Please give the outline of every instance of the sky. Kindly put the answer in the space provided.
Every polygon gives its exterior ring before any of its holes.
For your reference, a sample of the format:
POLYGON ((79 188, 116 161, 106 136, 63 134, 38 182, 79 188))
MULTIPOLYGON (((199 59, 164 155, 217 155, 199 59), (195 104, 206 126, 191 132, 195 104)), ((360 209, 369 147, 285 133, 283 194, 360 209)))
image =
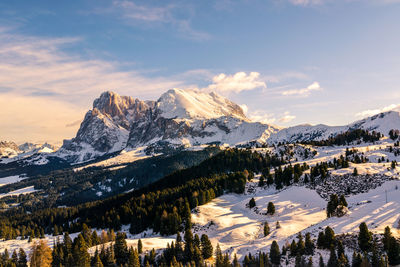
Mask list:
POLYGON ((74 136, 86 112, 91 109, 93 100, 103 92, 108 90, 146 100, 157 100, 161 94, 171 88, 212 90, 241 105, 250 119, 282 126, 289 126, 306 123, 314 124, 343 125, 370 115, 400 107, 400 0, 184 0, 163 1, 101 0, 61 1, 38 0, 34 1, 0 1, 0 139, 21 143, 26 141, 58 143, 74 136))

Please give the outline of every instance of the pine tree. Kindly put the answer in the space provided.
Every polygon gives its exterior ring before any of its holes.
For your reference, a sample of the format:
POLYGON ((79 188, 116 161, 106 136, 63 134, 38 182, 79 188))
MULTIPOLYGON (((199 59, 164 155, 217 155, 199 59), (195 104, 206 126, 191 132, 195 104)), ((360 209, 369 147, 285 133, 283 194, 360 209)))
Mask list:
POLYGON ((202 255, 204 259, 206 259, 210 258, 213 254, 213 248, 211 242, 206 234, 203 234, 201 237, 201 245, 202 255))
POLYGON ((313 262, 312 257, 309 257, 307 265, 307 267, 313 267, 313 262))
MULTIPOLYGON (((138 253, 136 249, 132 249, 132 247, 129 252, 128 266, 131 267, 140 267, 140 262, 138 253)), ((176 259, 175 260, 176 262, 176 259)))
POLYGON ((292 256, 295 256, 297 253, 297 245, 295 241, 296 240, 292 240, 290 247, 290 253, 291 251, 290 255, 292 256))
POLYGON ((190 229, 187 229, 185 232, 184 237, 185 243, 184 250, 186 262, 190 262, 193 258, 194 249, 193 242, 193 235, 190 229))
POLYGON ((391 230, 389 226, 387 226, 386 228, 385 226, 384 236, 382 241, 384 245, 384 250, 387 252, 389 248, 390 240, 392 236, 391 230))
POLYGON ((333 247, 332 247, 330 251, 330 257, 327 264, 327 267, 337 267, 338 262, 337 258, 336 253, 333 247))
POLYGON ((301 255, 303 255, 304 254, 305 246, 301 232, 300 231, 297 237, 298 238, 297 247, 297 252, 301 255))
POLYGON ((18 260, 17 267, 27 267, 27 256, 25 252, 21 247, 19 250, 18 256, 18 260))
POLYGON ((40 240, 39 242, 35 242, 32 246, 31 248, 30 261, 30 266, 33 267, 49 267, 51 266, 52 258, 52 252, 50 248, 44 240, 40 240))
POLYGON ((352 267, 360 267, 362 263, 362 257, 360 253, 353 252, 352 261, 352 267))
POLYGON ((201 242, 199 237, 197 233, 196 235, 195 233, 193 243, 195 247, 199 248, 199 250, 201 246, 201 242))
POLYGON ((141 239, 140 240, 139 238, 137 248, 138 248, 138 252, 140 255, 143 251, 143 245, 141 239))
POLYGON ((372 233, 370 232, 369 231, 367 226, 365 222, 364 222, 360 224, 359 229, 358 244, 361 250, 365 252, 369 251, 371 247, 372 243, 372 233))
POLYGON ((18 261, 18 256, 16 250, 14 250, 11 257, 11 262, 15 264, 16 265, 18 261))
POLYGON ((270 228, 267 221, 266 223, 265 221, 264 226, 264 237, 268 236, 270 233, 270 228))
POLYGON ((269 202, 267 208, 267 214, 274 215, 275 213, 275 207, 273 203, 271 202, 269 202))
POLYGON ((215 256, 215 266, 218 267, 222 267, 223 262, 223 258, 221 250, 219 244, 217 244, 215 256))
POLYGON ((358 176, 358 172, 357 168, 354 168, 353 172, 353 176, 358 176))
POLYGON ((311 239, 311 235, 310 233, 306 233, 305 240, 305 254, 308 255, 313 255, 314 253, 315 246, 313 240, 311 239))
POLYGON ((338 260, 342 254, 346 254, 345 253, 342 241, 339 240, 337 243, 337 254, 338 260))
POLYGON ((76 265, 76 266, 85 267, 89 267, 90 265, 90 256, 87 250, 88 248, 86 244, 85 240, 82 234, 79 234, 77 238, 77 240, 74 246, 73 253, 74 261, 76 265))
POLYGON ((348 204, 346 200, 344 195, 341 195, 339 199, 339 205, 346 206, 344 207, 348 207, 348 204))
POLYGON ((324 261, 322 256, 320 253, 319 263, 319 267, 325 267, 324 261))
POLYGON ((317 244, 318 248, 322 249, 323 248, 325 247, 325 235, 323 231, 319 232, 319 234, 317 240, 317 244))
POLYGON ((251 198, 248 204, 248 205, 250 209, 256 206, 256 203, 254 198, 251 198))
POLYGON ((126 241, 126 234, 124 233, 118 232, 116 236, 116 239, 114 247, 114 253, 116 260, 117 265, 125 265, 128 261, 128 249, 126 241))
POLYGON ((388 258, 389 264, 394 266, 400 264, 400 245, 394 237, 391 237, 390 239, 388 251, 388 258))
POLYGON ((281 255, 280 252, 278 243, 274 240, 271 245, 270 252, 270 258, 272 263, 277 265, 280 264, 281 255))
POLYGON ((240 265, 238 261, 236 253, 234 254, 233 267, 240 267, 240 265))
POLYGON ((324 240, 325 248, 329 249, 330 247, 335 245, 335 234, 333 230, 333 229, 328 226, 325 229, 324 240))
POLYGON ((103 264, 101 260, 100 259, 99 255, 97 254, 96 253, 93 264, 92 266, 95 267, 103 267, 103 264))

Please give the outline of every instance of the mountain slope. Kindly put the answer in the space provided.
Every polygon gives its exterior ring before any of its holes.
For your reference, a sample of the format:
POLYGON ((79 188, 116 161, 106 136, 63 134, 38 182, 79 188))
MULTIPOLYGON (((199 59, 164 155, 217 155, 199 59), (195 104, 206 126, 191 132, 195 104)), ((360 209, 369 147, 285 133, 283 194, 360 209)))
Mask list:
POLYGON ((163 94, 157 101, 142 101, 126 96, 121 96, 112 92, 106 92, 94 101, 92 110, 88 111, 75 138, 69 140, 65 140, 63 146, 58 155, 72 162, 82 162, 106 154, 126 149, 130 150, 142 146, 157 146, 187 147, 211 143, 225 143, 232 145, 250 141, 265 141, 271 133, 277 132, 279 128, 257 122, 251 122, 245 115, 240 106, 215 93, 206 93, 196 90, 188 90, 172 89, 163 94))
POLYGON ((388 136, 390 129, 400 129, 400 116, 399 112, 393 111, 389 111, 387 112, 378 114, 355 122, 344 126, 329 126, 321 124, 313 126, 311 125, 300 125, 286 128, 276 133, 271 134, 267 141, 270 143, 287 142, 292 143, 297 142, 312 141, 312 140, 316 141, 328 139, 328 138, 352 129, 361 129, 379 132, 386 136, 388 136))

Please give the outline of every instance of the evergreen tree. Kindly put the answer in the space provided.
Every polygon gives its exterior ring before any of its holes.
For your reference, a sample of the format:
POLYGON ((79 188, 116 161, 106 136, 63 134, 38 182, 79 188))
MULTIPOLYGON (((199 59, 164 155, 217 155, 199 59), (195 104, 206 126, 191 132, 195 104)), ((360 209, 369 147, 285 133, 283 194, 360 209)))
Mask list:
POLYGON ((394 266, 400 264, 400 245, 394 237, 391 237, 390 239, 388 251, 388 258, 389 264, 394 266))
POLYGON ((211 242, 206 234, 203 234, 201 237, 201 245, 202 255, 204 259, 206 259, 210 258, 213 254, 213 248, 211 242))
POLYGON ((199 248, 199 250, 201 246, 201 242, 199 237, 197 233, 196 235, 195 233, 193 243, 195 247, 199 248))
POLYGON ((317 240, 317 244, 318 248, 322 249, 323 248, 325 247, 325 235, 323 231, 319 232, 319 234, 317 240))
POLYGON ((251 198, 248 204, 248 205, 250 209, 256 206, 256 203, 254 198, 251 198))
POLYGON ((334 251, 334 247, 331 247, 330 253, 330 257, 327 264, 327 267, 336 267, 338 266, 338 262, 335 250, 334 251))
POLYGON ((297 237, 298 238, 297 247, 297 252, 301 255, 305 254, 304 253, 305 248, 305 244, 303 240, 303 236, 302 235, 300 231, 297 237))
POLYGON ((16 265, 18 261, 18 256, 16 250, 14 250, 11 257, 11 262, 16 265))
POLYGON ((339 199, 339 205, 346 206, 344 207, 348 207, 348 204, 346 200, 344 195, 341 195, 339 199))
POLYGON ((306 233, 305 240, 305 251, 304 251, 306 255, 313 255, 314 253, 315 246, 313 240, 311 239, 311 235, 310 233, 306 233))
POLYGON ((185 244, 184 250, 185 256, 186 261, 189 262, 193 259, 194 248, 193 243, 193 235, 190 229, 187 229, 184 236, 185 244))
POLYGON ((362 263, 362 257, 360 253, 353 252, 352 261, 352 267, 360 267, 362 263))
POLYGON ((354 168, 353 172, 353 176, 358 176, 358 172, 357 168, 354 168))
POLYGON ((270 228, 267 221, 266 223, 265 221, 264 226, 264 232, 263 230, 264 234, 264 237, 268 236, 270 233, 270 228))
POLYGON ((309 257, 307 265, 307 267, 313 267, 313 262, 312 257, 309 257))
POLYGON ((89 267, 90 265, 90 256, 87 250, 88 248, 86 244, 85 240, 82 234, 79 234, 77 238, 75 245, 74 243, 73 255, 76 266, 85 267, 89 267))
POLYGON ((125 265, 128 261, 128 257, 129 257, 128 253, 128 249, 126 241, 126 234, 124 233, 118 232, 116 236, 116 239, 114 247, 114 253, 117 265, 125 265))
POLYGON ((325 229, 324 238, 324 242, 326 250, 331 248, 331 246, 335 246, 335 234, 332 228, 328 226, 325 229))
POLYGON ((372 243, 372 233, 370 232, 369 231, 367 226, 365 222, 364 222, 360 224, 359 229, 358 244, 361 250, 365 252, 369 251, 371 247, 372 243))
POLYGON ((137 248, 138 248, 138 252, 140 255, 143 251, 143 245, 141 239, 140 240, 139 238, 137 248))
POLYGON ((128 264, 129 267, 140 267, 140 262, 138 253, 136 249, 132 249, 132 247, 129 251, 129 255, 128 264))
POLYGON ((385 227, 383 240, 382 241, 384 246, 384 250, 387 252, 389 248, 390 240, 392 236, 391 230, 389 226, 385 227))
POLYGON ((236 253, 234 254, 233 267, 240 267, 240 265, 238 261, 236 253))
POLYGON ((280 263, 281 256, 278 243, 274 240, 271 245, 270 252, 270 258, 272 263, 277 265, 281 264, 280 263))
POLYGON ((92 266, 95 267, 103 267, 103 264, 101 260, 100 259, 99 254, 96 254, 94 258, 94 260, 92 266))
POLYGON ((322 256, 320 253, 319 263, 319 267, 325 267, 324 261, 322 256))
POLYGON ((51 266, 52 258, 52 252, 50 248, 44 240, 40 240, 39 242, 35 242, 32 246, 31 248, 30 261, 30 266, 33 267, 49 267, 51 266))
POLYGON ((18 260, 17 267, 27 267, 27 256, 24 250, 22 249, 24 248, 20 248, 19 251, 18 256, 18 260))
POLYGON ((290 247, 291 256, 295 256, 297 253, 297 245, 295 241, 296 240, 292 240, 290 247))
POLYGON ((274 215, 275 211, 275 207, 273 203, 271 202, 269 202, 267 208, 267 214, 274 215))

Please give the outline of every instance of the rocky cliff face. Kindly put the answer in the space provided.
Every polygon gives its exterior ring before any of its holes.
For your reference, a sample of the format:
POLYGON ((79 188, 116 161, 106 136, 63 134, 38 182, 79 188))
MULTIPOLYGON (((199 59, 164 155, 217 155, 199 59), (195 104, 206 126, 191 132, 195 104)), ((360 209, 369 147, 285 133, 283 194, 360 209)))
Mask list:
POLYGON ((106 92, 93 102, 93 109, 87 112, 75 138, 65 141, 60 153, 67 154, 71 161, 84 161, 103 154, 115 152, 127 148, 152 145, 160 142, 169 144, 173 146, 190 146, 218 142, 233 145, 239 143, 262 138, 264 141, 270 134, 278 129, 268 125, 250 122, 244 114, 240 106, 217 94, 198 91, 173 89, 166 92, 156 101, 142 101, 126 96, 121 96, 112 92, 106 92))
POLYGON ((5 157, 14 157, 16 156, 21 152, 17 144, 13 142, 5 141, 0 141, 0 158, 5 157))

